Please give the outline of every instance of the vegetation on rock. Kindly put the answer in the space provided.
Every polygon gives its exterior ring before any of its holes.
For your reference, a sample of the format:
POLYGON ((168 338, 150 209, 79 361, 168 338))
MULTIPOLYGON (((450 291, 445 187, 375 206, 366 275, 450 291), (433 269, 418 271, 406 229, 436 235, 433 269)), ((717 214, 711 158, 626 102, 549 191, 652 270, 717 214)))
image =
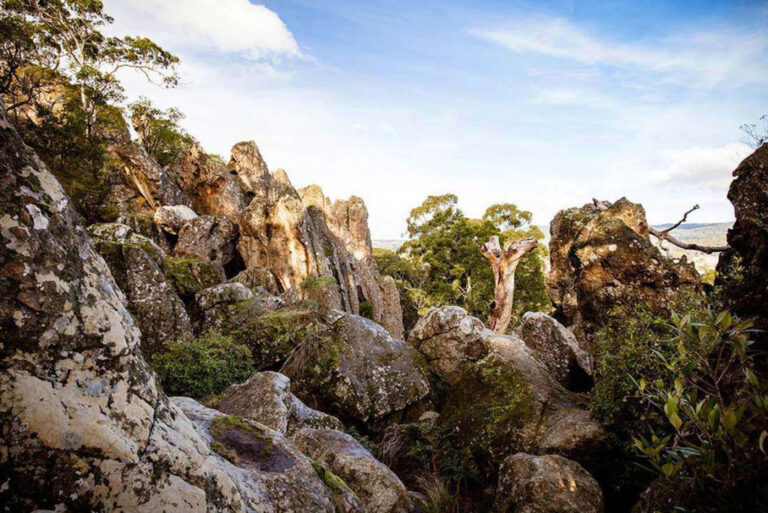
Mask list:
POLYGON ((253 373, 252 353, 248 346, 235 342, 232 338, 211 330, 190 342, 178 342, 170 344, 166 353, 155 355, 151 362, 153 368, 157 373, 164 389, 169 395, 182 395, 199 399, 208 398, 220 393, 230 385, 243 382, 253 373))

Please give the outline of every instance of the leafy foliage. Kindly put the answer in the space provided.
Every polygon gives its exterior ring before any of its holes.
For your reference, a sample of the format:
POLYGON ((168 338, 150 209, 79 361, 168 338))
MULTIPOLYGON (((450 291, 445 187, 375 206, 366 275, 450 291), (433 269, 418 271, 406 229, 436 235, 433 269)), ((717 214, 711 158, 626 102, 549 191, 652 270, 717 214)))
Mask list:
POLYGON ((165 392, 170 395, 181 395, 202 399, 218 394, 231 385, 245 381, 253 372, 253 366, 250 349, 245 345, 234 342, 231 338, 214 331, 209 331, 191 342, 177 342, 170 345, 167 352, 155 356, 150 363, 158 375, 165 392))
POLYGON ((725 311, 718 314, 710 310, 702 322, 694 322, 690 315, 673 317, 674 337, 671 341, 676 350, 671 354, 653 353, 666 372, 653 381, 641 376, 635 381, 639 397, 648 408, 648 417, 657 420, 652 424, 660 427, 634 439, 635 446, 654 470, 666 478, 680 477, 694 488, 710 494, 737 497, 729 492, 740 489, 743 482, 760 483, 759 473, 768 461, 766 454, 766 440, 768 436, 768 382, 756 372, 756 354, 749 350, 751 321, 742 321, 725 311))
MULTIPOLYGON (((411 262, 407 265, 399 263, 394 267, 401 271, 401 280, 409 282, 404 286, 421 313, 429 306, 455 304, 464 307, 470 314, 487 319, 494 294, 494 280, 490 267, 479 249, 492 235, 499 235, 503 244, 525 237, 543 238, 541 231, 531 223, 532 217, 530 212, 520 210, 512 203, 489 206, 482 219, 468 219, 457 206, 458 199, 453 193, 440 196, 429 196, 420 206, 413 209, 406 221, 410 238, 400 250, 400 254, 411 262), (415 283, 410 281, 410 276, 417 276, 422 281, 415 283), (427 276, 423 280, 418 272, 409 272, 409 270, 424 272, 427 276)), ((526 311, 548 310, 549 302, 545 289, 544 267, 542 259, 547 249, 541 247, 525 256, 517 270, 515 315, 526 311)))
POLYGON ((139 137, 141 144, 155 161, 162 166, 168 165, 183 151, 192 145, 196 140, 177 124, 185 117, 178 109, 172 108, 161 110, 152 105, 148 98, 143 97, 128 106, 131 122, 139 137))

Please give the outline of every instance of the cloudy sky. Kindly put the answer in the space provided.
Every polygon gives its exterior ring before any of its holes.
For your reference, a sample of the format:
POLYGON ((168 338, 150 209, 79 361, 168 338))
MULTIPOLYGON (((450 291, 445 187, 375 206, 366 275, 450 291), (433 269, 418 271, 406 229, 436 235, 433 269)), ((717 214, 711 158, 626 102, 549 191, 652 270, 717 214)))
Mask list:
POLYGON ((690 220, 700 222, 732 220, 732 209, 725 196, 733 167, 749 153, 738 127, 768 113, 768 2, 617 0, 605 2, 486 0, 279 0, 250 3, 246 0, 105 0, 106 10, 116 19, 110 33, 146 35, 181 57, 182 86, 170 92, 144 83, 137 77, 125 76, 129 97, 148 95, 161 107, 178 106, 187 116, 183 124, 209 151, 227 156, 234 142, 255 139, 271 169, 285 168, 297 188, 317 182, 332 199, 358 195, 368 203, 373 238, 401 238, 408 212, 429 194, 456 193, 466 214, 479 216, 492 203, 511 202, 533 212, 536 224, 547 224, 559 209, 589 202, 592 197, 614 200, 624 195, 645 205, 651 223, 672 221, 696 202, 702 207, 690 220))

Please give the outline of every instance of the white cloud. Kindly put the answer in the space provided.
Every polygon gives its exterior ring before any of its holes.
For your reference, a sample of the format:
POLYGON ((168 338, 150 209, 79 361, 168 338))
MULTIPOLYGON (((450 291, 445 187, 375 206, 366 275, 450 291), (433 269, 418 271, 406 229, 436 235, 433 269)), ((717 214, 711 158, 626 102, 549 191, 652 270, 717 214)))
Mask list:
POLYGON ((726 190, 732 178, 732 172, 741 161, 753 151, 749 146, 739 143, 735 143, 717 147, 698 147, 670 150, 664 150, 660 152, 661 167, 649 173, 653 182, 661 184, 685 184, 709 189, 726 190))
POLYGON ((106 0, 105 10, 113 15, 122 27, 130 27, 136 32, 156 38, 175 48, 181 47, 206 51, 213 50, 222 53, 237 53, 255 60, 267 58, 290 57, 300 57, 302 53, 294 37, 277 14, 264 6, 252 4, 247 0, 106 0))
POLYGON ((536 17, 529 19, 522 19, 501 28, 474 30, 473 34, 517 53, 530 53, 568 60, 587 65, 600 65, 660 73, 674 81, 697 80, 692 86, 711 86, 727 79, 740 83, 760 82, 768 77, 768 65, 765 58, 765 51, 768 47, 768 36, 759 32, 716 30, 679 35, 658 40, 633 43, 624 43, 596 37, 563 18, 536 17))

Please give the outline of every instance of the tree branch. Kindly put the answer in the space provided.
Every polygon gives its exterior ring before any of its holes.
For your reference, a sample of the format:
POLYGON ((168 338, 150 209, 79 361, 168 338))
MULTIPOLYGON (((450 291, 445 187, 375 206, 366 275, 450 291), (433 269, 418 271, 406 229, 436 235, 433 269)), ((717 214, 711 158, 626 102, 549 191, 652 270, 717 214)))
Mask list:
POLYGON ((658 230, 652 227, 649 227, 649 233, 657 237, 660 241, 665 240, 678 247, 685 250, 693 250, 702 252, 707 254, 711 254, 717 252, 722 252, 731 248, 728 246, 704 246, 693 243, 684 243, 670 234, 670 232, 677 228, 685 222, 689 214, 701 207, 697 204, 683 214, 682 219, 668 228, 663 230, 658 230))
POLYGON ((667 230, 661 231, 649 226, 649 233, 661 240, 665 240, 682 249, 699 251, 707 254, 711 254, 717 252, 722 252, 731 248, 728 246, 703 246, 693 243, 685 243, 670 235, 667 230))

